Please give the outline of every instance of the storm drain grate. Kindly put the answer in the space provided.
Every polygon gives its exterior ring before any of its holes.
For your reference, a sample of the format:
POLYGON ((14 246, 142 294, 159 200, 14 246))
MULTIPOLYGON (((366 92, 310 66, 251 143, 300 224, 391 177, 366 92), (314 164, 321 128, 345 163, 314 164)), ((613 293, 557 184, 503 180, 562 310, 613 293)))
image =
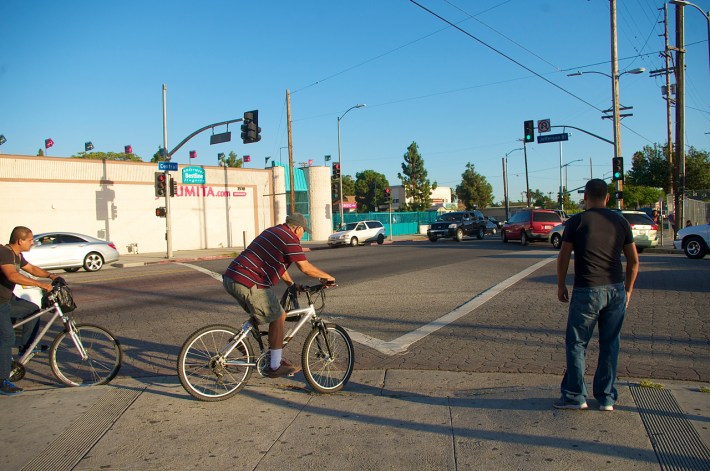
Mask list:
POLYGON ((144 389, 135 390, 127 389, 112 389, 83 414, 60 435, 44 450, 25 466, 21 471, 43 471, 48 470, 61 471, 73 469, 76 465, 142 393, 144 389))
POLYGON ((710 470, 710 449, 705 445, 697 432, 690 422, 686 419, 685 415, 669 390, 643 387, 630 385, 630 389, 651 442, 660 464, 662 470, 710 470))

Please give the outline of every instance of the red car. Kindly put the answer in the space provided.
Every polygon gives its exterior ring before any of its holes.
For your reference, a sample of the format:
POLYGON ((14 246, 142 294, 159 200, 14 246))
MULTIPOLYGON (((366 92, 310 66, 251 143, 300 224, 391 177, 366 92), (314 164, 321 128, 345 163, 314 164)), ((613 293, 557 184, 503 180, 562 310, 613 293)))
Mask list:
POLYGON ((520 240, 523 246, 532 241, 539 240, 547 241, 551 229, 562 223, 562 219, 559 214, 551 210, 533 209, 520 211, 512 215, 511 219, 501 228, 501 237, 503 242, 506 243, 510 240, 520 240))

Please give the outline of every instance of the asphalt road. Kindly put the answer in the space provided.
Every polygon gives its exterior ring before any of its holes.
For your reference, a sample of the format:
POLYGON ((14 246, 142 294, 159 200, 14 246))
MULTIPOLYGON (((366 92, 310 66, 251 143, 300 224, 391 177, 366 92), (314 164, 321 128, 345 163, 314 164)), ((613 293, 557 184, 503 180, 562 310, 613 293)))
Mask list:
MULTIPOLYGON (((524 247, 517 243, 504 244, 495 238, 457 243, 449 241, 407 243, 314 251, 309 254, 309 260, 336 277, 339 287, 327 292, 325 315, 350 330, 356 342, 356 368, 397 368, 476 372, 539 373, 562 374, 564 365, 564 333, 567 306, 556 300, 555 253, 547 244, 524 247)), ((66 275, 78 305, 76 320, 102 325, 117 335, 124 348, 124 365, 119 375, 136 377, 175 374, 175 359, 183 341, 195 330, 207 324, 222 323, 238 326, 247 318, 211 273, 222 274, 229 260, 216 260, 177 264, 161 264, 92 273, 79 272, 66 275)), ((623 332, 618 374, 623 377, 701 381, 710 381, 710 329, 708 322, 710 299, 710 259, 695 261, 678 255, 642 254, 640 273, 623 332)), ((40 355, 29 366, 27 379, 36 383, 57 384, 44 359, 40 355)), ((285 351, 285 357, 298 360, 303 337, 301 333, 285 351)), ((296 282, 307 284, 310 280, 292 269, 296 282)), ((589 362, 594 369, 596 341, 592 342, 589 362)))

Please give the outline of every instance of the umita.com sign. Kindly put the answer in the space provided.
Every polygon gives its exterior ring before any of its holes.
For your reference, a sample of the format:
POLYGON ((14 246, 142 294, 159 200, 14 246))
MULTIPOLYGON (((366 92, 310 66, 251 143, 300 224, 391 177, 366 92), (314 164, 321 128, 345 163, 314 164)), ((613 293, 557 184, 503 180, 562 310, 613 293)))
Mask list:
POLYGON ((177 197, 234 197, 244 197, 248 195, 244 187, 237 187, 237 191, 232 191, 211 187, 213 186, 197 185, 191 185, 189 186, 181 185, 177 187, 175 195, 177 197))

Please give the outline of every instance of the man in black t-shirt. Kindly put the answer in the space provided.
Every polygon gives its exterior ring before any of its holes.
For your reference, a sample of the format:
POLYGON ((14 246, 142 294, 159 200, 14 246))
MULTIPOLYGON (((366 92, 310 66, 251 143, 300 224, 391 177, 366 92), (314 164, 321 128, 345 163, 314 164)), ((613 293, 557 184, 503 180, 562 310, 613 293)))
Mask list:
MULTIPOLYGON (((43 278, 53 279, 57 276, 43 269, 30 264, 23 258, 22 253, 30 250, 34 242, 32 231, 26 227, 18 226, 13 229, 8 246, 0 246, 0 395, 12 395, 23 391, 8 380, 11 370, 12 348, 15 343, 15 335, 12 323, 12 318, 23 318, 37 310, 36 306, 28 301, 18 298, 12 293, 16 284, 21 284, 25 286, 36 286, 48 291, 52 290, 51 284, 24 276, 18 271, 21 269, 32 275, 43 278)), ((23 336, 22 341, 25 348, 30 344, 38 326, 38 318, 33 321, 23 325, 23 336)))
POLYGON ((574 216, 567 221, 557 262, 558 298, 561 302, 570 302, 566 331, 566 369, 561 385, 561 398, 553 405, 557 409, 587 409, 587 392, 584 378, 586 349, 597 323, 599 327, 599 357, 593 383, 593 394, 598 402, 600 410, 612 411, 618 395, 615 385, 620 333, 639 267, 639 259, 629 224, 621 214, 605 208, 609 198, 606 182, 599 179, 592 179, 586 183, 584 199, 587 210, 574 216), (574 285, 571 302, 565 280, 573 250, 574 252, 574 285), (626 270, 622 267, 621 256, 622 251, 626 259, 626 270))

